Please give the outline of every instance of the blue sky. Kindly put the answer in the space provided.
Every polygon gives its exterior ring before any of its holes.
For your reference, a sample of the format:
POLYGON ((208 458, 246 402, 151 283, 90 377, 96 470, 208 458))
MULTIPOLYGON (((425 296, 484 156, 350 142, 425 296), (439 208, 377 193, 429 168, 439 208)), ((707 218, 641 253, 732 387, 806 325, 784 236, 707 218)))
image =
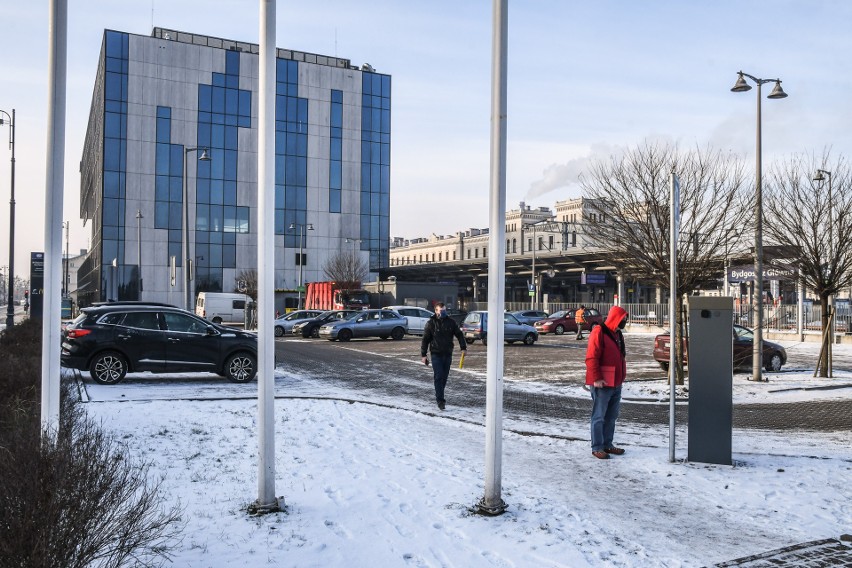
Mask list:
MULTIPOLYGON (((848 157, 852 143, 852 114, 849 107, 852 3, 841 1, 594 1, 531 0, 509 4, 507 207, 516 208, 520 200, 537 207, 579 195, 576 180, 590 159, 606 157, 650 139, 731 150, 754 163, 756 92, 730 93, 738 69, 762 78, 781 78, 789 98, 778 101, 763 100, 764 165, 796 152, 821 152, 825 145, 848 157)), ((391 234, 412 238, 488 225, 491 39, 491 2, 430 2, 315 0, 311 2, 278 1, 278 46, 343 57, 358 65, 365 62, 393 76, 391 234)), ((65 218, 71 220, 71 251, 87 246, 89 230, 79 219, 79 166, 103 28, 148 35, 153 25, 249 42, 258 40, 258 3, 250 0, 165 1, 79 0, 69 3, 65 218)), ((43 249, 47 84, 47 2, 2 1, 4 31, 0 39, 0 110, 17 109, 17 273, 30 251, 43 249)), ((0 143, 0 266, 8 259, 9 150, 0 143)))

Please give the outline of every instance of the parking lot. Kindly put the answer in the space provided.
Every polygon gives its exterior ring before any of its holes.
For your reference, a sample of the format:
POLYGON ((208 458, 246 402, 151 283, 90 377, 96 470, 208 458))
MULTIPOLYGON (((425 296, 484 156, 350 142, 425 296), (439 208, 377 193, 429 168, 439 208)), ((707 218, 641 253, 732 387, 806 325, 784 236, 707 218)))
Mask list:
MULTIPOLYGON (((588 333, 580 342, 572 334, 556 335, 549 334, 540 337, 534 346, 526 346, 520 343, 504 346, 504 376, 508 381, 515 380, 544 382, 555 385, 583 384, 585 377, 585 357, 588 333)), ((325 343, 330 348, 350 349, 417 362, 420 356, 420 336, 407 335, 403 340, 359 339, 344 343, 286 337, 278 341, 309 341, 325 343)), ((664 380, 666 376, 652 356, 655 332, 643 332, 625 333, 628 367, 628 380, 664 380)), ((799 344, 789 341, 780 341, 787 349, 789 359, 783 370, 814 369, 815 361, 810 350, 797 348, 799 344)), ((465 370, 486 373, 487 347, 479 341, 468 346, 465 362, 465 370)), ((852 369, 852 360, 843 352, 837 351, 835 355, 834 368, 838 370, 852 369)), ((456 345, 454 366, 458 364, 458 349, 456 345)))

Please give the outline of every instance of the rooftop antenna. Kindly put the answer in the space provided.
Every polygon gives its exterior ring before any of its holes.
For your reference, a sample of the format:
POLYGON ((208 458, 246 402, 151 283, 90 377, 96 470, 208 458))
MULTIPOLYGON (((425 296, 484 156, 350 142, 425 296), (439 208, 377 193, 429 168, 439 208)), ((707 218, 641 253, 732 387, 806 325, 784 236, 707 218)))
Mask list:
POLYGON ((154 0, 151 0, 151 28, 153 32, 154 24, 154 0))
POLYGON ((334 50, 335 58, 337 58, 337 28, 335 28, 335 45, 334 50))

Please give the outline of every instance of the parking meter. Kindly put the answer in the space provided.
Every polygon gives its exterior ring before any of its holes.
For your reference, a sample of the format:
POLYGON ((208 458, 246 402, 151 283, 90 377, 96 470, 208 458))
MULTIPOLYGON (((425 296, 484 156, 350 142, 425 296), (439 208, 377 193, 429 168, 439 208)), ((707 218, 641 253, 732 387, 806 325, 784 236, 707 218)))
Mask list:
POLYGON ((732 465, 732 392, 733 370, 733 297, 689 297, 689 331, 688 354, 689 388, 688 461, 732 465))

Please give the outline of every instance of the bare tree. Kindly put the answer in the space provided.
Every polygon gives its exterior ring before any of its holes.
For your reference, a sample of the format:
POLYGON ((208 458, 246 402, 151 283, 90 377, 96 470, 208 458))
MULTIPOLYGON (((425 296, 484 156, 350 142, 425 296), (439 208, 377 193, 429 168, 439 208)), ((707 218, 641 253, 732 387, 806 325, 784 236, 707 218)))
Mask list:
MULTIPOLYGON (((784 162, 776 164, 771 168, 767 187, 765 232, 767 239, 789 250, 790 259, 798 271, 800 283, 815 292, 820 301, 823 330, 828 330, 829 298, 852 283, 852 180, 848 162, 841 156, 833 160, 828 149, 821 156, 797 155, 784 162), (825 180, 821 183, 813 180, 818 170, 822 170, 825 180)), ((828 377, 828 358, 820 356, 819 376, 828 377)))
POLYGON ((247 294, 253 301, 257 302, 258 278, 257 270, 242 270, 237 276, 235 280, 236 285, 234 291, 247 294), (245 289, 240 289, 243 285, 245 289))
POLYGON ((602 259, 627 277, 638 277, 651 281, 664 288, 669 288, 670 244, 670 172, 677 174, 680 186, 680 227, 677 256, 677 338, 672 342, 677 351, 678 383, 683 383, 682 354, 683 296, 719 279, 722 274, 723 260, 730 248, 729 237, 750 220, 747 204, 746 180, 741 160, 735 156, 708 149, 693 149, 682 153, 675 145, 647 143, 606 162, 595 163, 582 181, 584 193, 590 200, 593 217, 583 221, 589 228, 588 240, 599 248, 602 259))
POLYGON ((328 260, 323 268, 326 278, 337 283, 340 289, 345 290, 357 289, 368 274, 368 268, 367 264, 357 253, 350 251, 339 251, 328 260))

